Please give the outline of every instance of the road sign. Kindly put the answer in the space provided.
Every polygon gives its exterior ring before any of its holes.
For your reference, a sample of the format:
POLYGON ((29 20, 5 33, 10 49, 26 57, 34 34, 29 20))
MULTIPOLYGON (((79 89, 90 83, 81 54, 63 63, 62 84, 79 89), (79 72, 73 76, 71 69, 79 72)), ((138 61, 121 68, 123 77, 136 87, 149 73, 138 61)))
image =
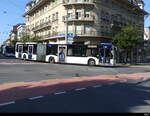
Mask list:
MULTIPOLYGON (((72 40, 74 38, 74 34, 72 33, 68 33, 67 36, 68 40, 72 40)), ((63 33, 59 33, 58 36, 64 36, 65 38, 65 34, 63 33)))

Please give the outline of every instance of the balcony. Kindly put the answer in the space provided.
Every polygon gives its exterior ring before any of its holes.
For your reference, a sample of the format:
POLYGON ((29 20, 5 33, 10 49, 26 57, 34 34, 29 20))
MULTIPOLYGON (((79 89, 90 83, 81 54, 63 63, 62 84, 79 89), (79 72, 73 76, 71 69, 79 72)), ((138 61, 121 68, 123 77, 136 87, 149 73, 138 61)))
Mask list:
POLYGON ((63 16, 63 21, 66 22, 78 22, 76 21, 85 22, 85 21, 88 22, 94 22, 95 21, 95 17, 92 15, 91 15, 88 17, 83 16, 79 17, 75 15, 73 15, 69 17, 65 16, 63 16))
POLYGON ((94 6, 95 4, 95 0, 64 0, 63 2, 64 6, 77 5, 83 5, 94 6))
POLYGON ((95 31, 88 31, 86 32, 83 30, 79 31, 78 30, 75 34, 75 36, 90 37, 93 36, 93 37, 97 36, 97 32, 95 31))
POLYGON ((111 25, 112 27, 116 27, 120 28, 127 25, 121 21, 112 20, 111 25))
POLYGON ((112 33, 107 31, 102 31, 98 30, 100 31, 86 31, 88 32, 82 31, 76 32, 75 36, 86 37, 98 37, 111 38, 112 37, 112 33))
POLYGON ((65 32, 64 31, 62 32, 52 32, 48 34, 44 35, 42 35, 40 36, 40 40, 45 40, 54 39, 58 38, 56 39, 61 38, 65 38, 65 32))
POLYGON ((102 31, 98 33, 102 36, 100 37, 111 38, 112 37, 112 33, 107 31, 102 31))
POLYGON ((52 23, 50 21, 45 23, 44 23, 40 25, 33 28, 32 27, 32 31, 34 31, 35 32, 45 28, 50 27, 52 23))
MULTIPOLYGON (((82 30, 78 31, 74 32, 76 33, 72 32, 67 33, 69 34, 73 34, 74 37, 98 37, 111 38, 112 37, 112 33, 107 31, 89 31, 82 30)), ((64 31, 62 32, 53 32, 46 35, 44 35, 40 36, 41 40, 46 40, 60 38, 65 38, 65 32, 64 31)))

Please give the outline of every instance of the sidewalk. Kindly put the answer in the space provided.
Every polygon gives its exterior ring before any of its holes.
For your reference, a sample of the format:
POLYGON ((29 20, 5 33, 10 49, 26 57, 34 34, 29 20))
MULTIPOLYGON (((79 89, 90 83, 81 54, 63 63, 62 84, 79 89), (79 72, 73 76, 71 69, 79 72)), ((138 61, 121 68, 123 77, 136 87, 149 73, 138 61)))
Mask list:
POLYGON ((121 63, 117 63, 116 66, 121 66, 119 67, 124 66, 130 66, 128 67, 133 66, 142 66, 149 65, 150 67, 150 63, 138 63, 132 64, 126 63, 128 64, 121 63))
POLYGON ((65 79, 57 79, 45 80, 37 82, 15 83, 11 83, 0 85, 0 103, 9 102, 9 101, 21 99, 34 97, 36 96, 47 95, 53 93, 67 91, 80 88, 84 88, 98 85, 103 84, 115 82, 125 81, 128 79, 137 80, 143 78, 150 78, 150 73, 136 73, 134 74, 127 74, 109 75, 104 75, 88 77, 77 77, 65 79))

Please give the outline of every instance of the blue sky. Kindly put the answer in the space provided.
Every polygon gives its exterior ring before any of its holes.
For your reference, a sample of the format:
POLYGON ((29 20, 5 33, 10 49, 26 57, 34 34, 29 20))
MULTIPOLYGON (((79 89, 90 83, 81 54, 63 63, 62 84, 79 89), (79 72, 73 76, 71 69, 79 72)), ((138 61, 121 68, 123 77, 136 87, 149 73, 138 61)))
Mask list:
MULTIPOLYGON (((22 23, 24 22, 24 18, 22 16, 24 12, 26 3, 30 1, 31 0, 0 0, 0 44, 5 40, 7 39, 9 33, 12 28, 12 25, 14 25, 18 23, 22 23)), ((144 0, 145 4, 145 10, 150 13, 150 0, 144 0)), ((150 15, 145 21, 145 27, 150 26, 150 15)))

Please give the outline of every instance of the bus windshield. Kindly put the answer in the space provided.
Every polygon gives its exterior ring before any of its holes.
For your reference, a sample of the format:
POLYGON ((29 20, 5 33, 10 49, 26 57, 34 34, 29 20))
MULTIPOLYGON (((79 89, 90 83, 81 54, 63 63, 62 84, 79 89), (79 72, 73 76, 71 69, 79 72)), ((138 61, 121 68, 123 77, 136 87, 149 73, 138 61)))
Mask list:
POLYGON ((7 46, 6 49, 6 53, 15 53, 15 47, 13 47, 7 46))

